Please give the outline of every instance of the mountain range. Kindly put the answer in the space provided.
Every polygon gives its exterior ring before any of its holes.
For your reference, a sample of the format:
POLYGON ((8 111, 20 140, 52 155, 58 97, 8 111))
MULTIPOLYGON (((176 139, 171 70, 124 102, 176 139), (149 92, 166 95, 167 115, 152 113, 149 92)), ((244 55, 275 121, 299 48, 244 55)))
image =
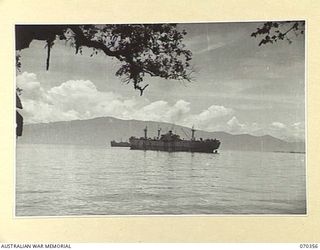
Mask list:
MULTIPOLYGON (((128 120, 123 120, 111 117, 101 117, 87 120, 77 120, 46 123, 32 124, 25 125, 22 137, 19 138, 18 143, 53 144, 93 145, 109 146, 111 140, 122 141, 127 141, 130 136, 142 137, 144 134, 143 130, 147 125, 148 131, 148 137, 156 137, 158 128, 161 128, 161 134, 171 130, 175 133, 180 135, 181 138, 190 139, 192 129, 185 127, 168 123, 150 121, 128 120)), ((215 138, 221 141, 220 149, 225 150, 265 151, 290 152, 305 152, 305 142, 288 142, 268 135, 260 136, 255 136, 248 134, 239 134, 235 135, 224 132, 210 132, 199 130, 195 133, 196 138, 215 138)))

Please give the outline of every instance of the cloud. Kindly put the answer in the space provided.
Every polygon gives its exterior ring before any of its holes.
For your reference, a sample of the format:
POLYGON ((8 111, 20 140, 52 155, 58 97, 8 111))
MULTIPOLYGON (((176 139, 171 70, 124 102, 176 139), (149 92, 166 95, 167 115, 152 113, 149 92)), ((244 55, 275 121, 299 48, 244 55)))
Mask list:
POLYGON ((273 122, 270 127, 269 129, 269 133, 279 138, 284 139, 290 141, 298 141, 305 140, 305 127, 303 122, 296 122, 292 124, 284 124, 280 122, 273 122))
POLYGON ((282 129, 286 127, 283 123, 279 122, 274 122, 271 124, 274 128, 278 129, 282 129))
POLYGON ((232 109, 226 108, 223 106, 211 105, 208 109, 201 112, 198 117, 198 120, 206 120, 209 118, 216 118, 222 116, 228 115, 232 113, 233 111, 232 109))
POLYGON ((125 98, 121 95, 113 92, 104 92, 97 89, 93 82, 86 80, 71 80, 64 82, 59 85, 46 90, 42 87, 35 74, 25 72, 17 77, 17 85, 23 89, 21 97, 23 108, 22 112, 26 123, 42 123, 60 121, 78 120, 109 116, 121 119, 132 119, 150 121, 166 122, 189 127, 195 126, 198 129, 209 131, 224 131, 236 134, 247 133, 255 135, 262 135, 269 134, 282 139, 291 140, 304 140, 304 122, 296 122, 292 124, 287 124, 277 121, 275 121, 265 126, 255 123, 246 123, 238 119, 233 109, 219 105, 212 105, 198 112, 193 111, 190 103, 182 99, 178 100, 173 104, 163 100, 159 100, 151 102, 144 97, 132 98, 125 98))
POLYGON ((100 92, 91 81, 85 80, 71 80, 63 83, 46 91, 40 86, 35 74, 24 72, 23 74, 17 77, 17 86, 23 89, 21 99, 23 104, 23 108, 22 112, 25 118, 26 123, 32 123, 49 122, 70 120, 83 119, 88 119, 100 116, 116 114, 119 118, 123 118, 127 113, 132 113, 131 107, 135 106, 135 99, 125 100, 118 95, 112 92, 100 92))
POLYGON ((239 133, 244 132, 242 131, 246 128, 245 124, 240 123, 238 119, 234 116, 227 122, 228 128, 228 130, 231 132, 235 132, 239 133))
POLYGON ((204 129, 210 129, 213 120, 219 117, 231 114, 234 110, 221 106, 213 105, 197 114, 191 112, 190 103, 182 99, 178 100, 174 103, 169 103, 163 100, 159 100, 151 102, 142 97, 129 99, 113 92, 100 92, 90 80, 69 80, 59 85, 46 90, 42 88, 35 74, 25 72, 18 77, 18 85, 23 89, 23 93, 21 97, 24 107, 23 114, 27 123, 32 123, 49 122, 92 118, 104 116, 110 116, 122 119, 132 119, 158 121, 173 123, 181 125, 190 126, 194 124, 199 128, 204 129))
POLYGON ((236 116, 233 116, 230 120, 226 122, 226 126, 215 129, 217 130, 221 130, 235 134, 241 134, 246 133, 258 136, 269 135, 288 141, 305 141, 305 128, 303 122, 298 122, 291 124, 285 124, 281 122, 276 121, 269 124, 270 125, 265 125, 259 124, 255 122, 251 123, 244 123, 240 122, 236 116))
POLYGON ((17 87, 18 87, 23 90, 23 96, 28 99, 36 100, 40 100, 41 99, 46 98, 46 96, 44 92, 44 90, 41 86, 39 81, 37 79, 36 74, 32 73, 24 72, 22 74, 17 76, 17 87))
POLYGON ((183 100, 178 100, 174 105, 170 105, 167 101, 159 100, 142 107, 142 108, 137 110, 131 114, 131 118, 135 119, 144 120, 160 121, 165 122, 175 123, 180 124, 178 123, 183 123, 184 118, 190 114, 190 103, 183 100))
POLYGON ((296 122, 291 125, 291 132, 292 134, 296 139, 305 140, 305 123, 303 122, 296 122))
POLYGON ((185 124, 189 127, 193 126, 194 125, 199 129, 201 129, 209 131, 213 131, 220 130, 220 123, 224 124, 224 121, 219 119, 222 118, 227 117, 233 114, 234 113, 233 109, 222 106, 216 105, 212 105, 206 109, 202 111, 198 114, 194 114, 189 116, 184 119, 184 124, 185 124))

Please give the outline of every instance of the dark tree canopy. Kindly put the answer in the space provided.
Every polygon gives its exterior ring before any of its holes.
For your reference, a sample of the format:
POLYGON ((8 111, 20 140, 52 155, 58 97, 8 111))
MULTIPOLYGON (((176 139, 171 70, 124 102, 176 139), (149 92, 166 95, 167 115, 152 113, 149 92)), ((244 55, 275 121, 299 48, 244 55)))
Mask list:
MULTIPOLYGON (((122 78, 127 83, 133 83, 134 88, 139 90, 141 95, 148 84, 141 85, 145 75, 160 77, 166 79, 185 80, 190 81, 191 68, 190 63, 192 56, 191 51, 185 48, 183 41, 186 31, 179 31, 176 24, 122 24, 118 25, 16 25, 16 50, 21 50, 29 47, 30 43, 34 40, 42 40, 47 42, 47 70, 49 69, 50 55, 51 48, 54 46, 54 42, 57 38, 68 41, 74 46, 76 53, 82 53, 82 46, 94 49, 92 55, 96 54, 100 51, 108 56, 117 58, 121 63, 121 67, 117 70, 116 75, 122 78)), ((21 66, 18 55, 17 57, 17 68, 21 66)))
POLYGON ((282 40, 286 40, 290 43, 292 43, 292 38, 296 36, 303 35, 304 33, 305 26, 305 22, 303 21, 283 21, 281 22, 266 22, 254 32, 250 35, 253 37, 261 37, 261 42, 260 40, 259 46, 264 45, 270 43, 274 43, 282 40))

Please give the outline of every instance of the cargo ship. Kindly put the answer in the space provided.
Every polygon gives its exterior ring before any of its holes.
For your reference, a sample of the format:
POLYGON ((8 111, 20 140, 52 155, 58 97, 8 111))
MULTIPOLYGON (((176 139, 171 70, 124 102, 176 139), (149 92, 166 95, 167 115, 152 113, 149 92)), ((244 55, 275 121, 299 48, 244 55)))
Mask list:
POLYGON ((158 136, 155 138, 148 138, 147 133, 147 126, 144 130, 144 137, 138 138, 132 136, 129 140, 130 144, 130 149, 135 150, 153 150, 173 152, 179 151, 192 152, 217 153, 217 149, 218 149, 220 145, 220 141, 216 139, 201 139, 203 138, 195 139, 195 133, 196 129, 192 128, 191 133, 192 131, 191 140, 180 139, 180 135, 174 134, 171 129, 168 133, 160 135, 161 129, 158 129, 158 136))
POLYGON ((122 142, 117 142, 113 140, 112 142, 111 140, 111 147, 130 147, 130 143, 128 142, 124 142, 120 141, 122 142))

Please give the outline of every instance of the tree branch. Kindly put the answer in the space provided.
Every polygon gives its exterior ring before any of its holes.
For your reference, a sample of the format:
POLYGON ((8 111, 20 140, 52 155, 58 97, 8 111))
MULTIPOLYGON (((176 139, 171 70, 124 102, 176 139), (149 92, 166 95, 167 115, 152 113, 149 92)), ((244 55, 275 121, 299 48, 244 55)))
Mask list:
POLYGON ((81 28, 77 25, 72 25, 68 27, 74 32, 76 41, 78 47, 83 46, 94 48, 102 51, 108 56, 117 57, 115 58, 122 59, 122 54, 126 54, 130 51, 128 49, 113 51, 110 50, 107 46, 100 42, 93 40, 90 39, 85 36, 81 28))

